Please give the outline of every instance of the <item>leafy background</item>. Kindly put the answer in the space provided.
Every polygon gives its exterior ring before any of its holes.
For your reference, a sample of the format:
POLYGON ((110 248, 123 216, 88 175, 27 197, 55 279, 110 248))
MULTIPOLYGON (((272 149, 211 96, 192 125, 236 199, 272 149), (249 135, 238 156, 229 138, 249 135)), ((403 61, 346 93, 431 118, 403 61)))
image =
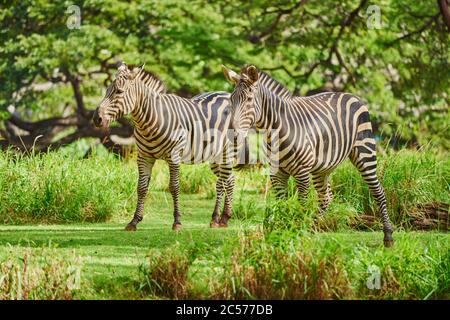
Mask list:
MULTIPOLYGON (((325 90, 346 91, 357 94, 369 103, 373 123, 378 135, 394 147, 417 147, 430 144, 444 150, 450 149, 449 122, 450 71, 449 64, 449 32, 437 1, 378 0, 310 1, 200 1, 196 0, 140 1, 97 0, 67 1, 28 0, 24 1, 11 1, 0 9, 0 112, 4 120, 0 127, 2 147, 12 145, 29 147, 33 142, 43 150, 58 147, 86 137, 105 138, 90 124, 90 119, 117 67, 119 61, 136 64, 145 63, 146 68, 161 77, 172 91, 184 96, 191 96, 200 92, 216 90, 233 90, 221 73, 221 63, 236 69, 246 63, 251 63, 268 72, 301 96, 325 90), (81 10, 81 28, 72 30, 66 26, 74 12, 67 9, 75 3, 81 10), (373 5, 380 9, 380 28, 368 28, 368 23, 375 21, 373 5), (30 121, 35 127, 26 126, 30 121), (42 124, 38 120, 50 120, 42 124), (41 133, 45 137, 36 140, 41 133)), ((114 133, 123 137, 130 136, 129 123, 122 121, 114 133)))

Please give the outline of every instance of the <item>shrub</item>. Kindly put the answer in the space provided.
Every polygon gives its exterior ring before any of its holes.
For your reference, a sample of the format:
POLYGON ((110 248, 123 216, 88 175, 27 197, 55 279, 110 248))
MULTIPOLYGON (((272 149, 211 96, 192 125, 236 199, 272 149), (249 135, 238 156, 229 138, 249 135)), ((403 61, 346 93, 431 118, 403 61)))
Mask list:
POLYGON ((75 257, 69 259, 56 255, 54 250, 42 249, 35 253, 30 250, 26 250, 23 256, 15 256, 10 254, 8 259, 0 259, 0 300, 12 299, 11 300, 43 299, 47 300, 72 299, 76 290, 79 289, 81 266, 79 258, 75 257))
MULTIPOLYGON (((422 206, 434 202, 450 204, 450 199, 448 191, 450 178, 450 167, 446 157, 436 154, 429 150, 416 151, 402 150, 384 157, 379 157, 378 176, 386 192, 388 212, 394 224, 406 228, 411 228, 412 213, 419 211, 422 206)), ((377 212, 377 206, 367 187, 358 171, 347 161, 336 169, 332 176, 332 191, 339 196, 339 201, 355 208, 358 212, 374 216, 377 212)))
POLYGON ((131 171, 129 165, 109 156, 103 157, 96 156, 86 159, 75 159, 57 152, 27 156, 7 152, 0 154, 0 222, 6 224, 15 224, 39 222, 46 223, 77 222, 81 221, 94 222, 105 221, 115 212, 124 207, 128 207, 129 199, 135 194, 136 176, 136 170, 131 171))
POLYGON ((268 238, 262 233, 254 233, 245 236, 241 236, 239 244, 233 252, 230 260, 223 268, 224 272, 223 279, 213 294, 214 298, 227 299, 336 299, 348 297, 351 293, 351 286, 340 255, 335 254, 324 257, 313 251, 303 251, 297 239, 293 241, 292 234, 286 239, 274 239, 274 233, 268 238))
POLYGON ((148 256, 148 262, 140 266, 139 270, 141 278, 140 283, 140 290, 153 296, 160 296, 173 299, 182 299, 187 298, 188 292, 188 271, 193 259, 189 253, 191 252, 182 248, 178 243, 162 252, 156 251, 152 251, 148 256))

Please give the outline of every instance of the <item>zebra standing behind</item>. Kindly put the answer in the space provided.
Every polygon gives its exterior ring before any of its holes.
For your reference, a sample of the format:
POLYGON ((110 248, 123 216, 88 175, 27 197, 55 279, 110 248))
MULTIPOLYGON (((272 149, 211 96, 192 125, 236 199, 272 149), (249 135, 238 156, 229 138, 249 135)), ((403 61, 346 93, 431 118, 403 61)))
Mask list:
POLYGON ((226 227, 231 214, 234 186, 234 177, 232 171, 231 147, 226 133, 230 122, 229 93, 223 92, 212 92, 201 94, 191 99, 186 99, 173 94, 166 94, 164 83, 141 67, 133 67, 123 64, 119 67, 115 80, 107 89, 104 99, 94 113, 93 120, 96 126, 107 128, 111 122, 130 113, 135 126, 134 135, 138 149, 138 156, 137 160, 139 175, 137 190, 138 195, 137 206, 134 216, 124 230, 135 231, 138 223, 143 219, 144 201, 147 194, 153 166, 157 158, 168 162, 170 175, 169 189, 172 195, 174 208, 174 221, 172 229, 177 230, 181 228, 179 204, 179 196, 180 188, 179 179, 180 163, 197 163, 210 162, 212 170, 217 177, 216 189, 217 193, 215 207, 212 216, 211 227, 226 227), (220 217, 220 212, 223 195, 225 195, 223 213, 220 217))
POLYGON ((266 74, 260 71, 254 66, 244 66, 239 74, 222 66, 225 76, 236 87, 230 97, 232 113, 231 127, 240 133, 239 136, 245 136, 250 128, 264 129, 268 132, 265 137, 268 151, 272 156, 270 160, 271 168, 270 178, 273 186, 279 196, 287 193, 287 182, 290 175, 295 178, 299 195, 305 197, 308 191, 311 173, 313 183, 317 191, 320 205, 319 216, 323 214, 332 199, 329 180, 330 174, 347 156, 362 175, 377 203, 383 223, 384 243, 387 247, 393 245, 392 228, 387 211, 385 192, 376 175, 376 145, 367 107, 360 99, 351 94, 329 92, 307 97, 297 97, 292 95, 288 89, 266 74))

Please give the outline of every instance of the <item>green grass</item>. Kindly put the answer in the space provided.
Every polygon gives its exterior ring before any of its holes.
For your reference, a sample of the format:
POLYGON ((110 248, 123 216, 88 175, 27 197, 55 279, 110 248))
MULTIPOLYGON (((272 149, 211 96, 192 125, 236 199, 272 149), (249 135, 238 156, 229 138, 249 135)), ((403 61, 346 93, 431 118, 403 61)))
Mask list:
POLYGON ((356 170, 347 163, 337 169, 332 178, 335 199, 326 214, 323 231, 314 234, 311 229, 317 206, 316 195, 312 190, 306 204, 300 204, 294 197, 285 202, 276 202, 268 191, 269 183, 264 171, 255 169, 238 172, 233 216, 228 229, 210 229, 208 225, 214 205, 214 177, 206 166, 182 166, 182 188, 181 203, 183 230, 177 234, 172 231, 172 199, 167 190, 167 166, 159 160, 155 166, 143 221, 134 234, 122 230, 132 216, 136 199, 136 170, 134 161, 119 161, 107 155, 98 154, 91 158, 81 159, 59 152, 30 157, 19 157, 10 153, 0 154, 0 249, 0 297, 32 299, 122 299, 207 298, 370 299, 450 299, 450 237, 449 233, 411 231, 411 214, 417 214, 421 203, 448 202, 449 163, 445 155, 404 151, 382 158, 380 176, 386 189, 390 211, 396 226, 394 247, 386 250, 382 244, 383 235, 379 224, 371 225, 372 231, 361 232, 352 228, 359 214, 373 214, 373 203, 356 170), (370 290, 365 286, 372 266, 379 268, 381 276, 380 289, 370 290), (74 269, 80 271, 79 287, 72 287, 74 269))
MULTIPOLYGON (((126 221, 114 223, 26 226, 0 226, 0 262, 10 258, 13 251, 16 256, 29 252, 37 254, 50 246, 55 258, 64 257, 68 264, 81 264, 81 288, 73 292, 73 299, 136 299, 159 298, 207 298, 211 297, 232 298, 261 298, 253 292, 246 296, 245 286, 239 287, 244 291, 235 293, 226 285, 237 275, 224 272, 233 261, 245 266, 254 263, 271 263, 269 279, 285 284, 279 274, 290 260, 280 260, 280 253, 290 252, 282 248, 290 247, 293 252, 303 253, 310 258, 323 256, 307 265, 319 266, 328 261, 330 255, 337 255, 339 270, 345 270, 345 282, 335 281, 331 274, 326 283, 342 283, 355 289, 342 290, 342 296, 328 295, 322 287, 320 296, 316 288, 304 295, 283 295, 277 290, 274 295, 261 297, 290 298, 434 298, 449 298, 449 260, 443 255, 448 252, 450 235, 434 232, 399 232, 395 234, 396 243, 394 248, 387 250, 382 247, 382 232, 347 232, 294 235, 290 234, 272 235, 261 241, 257 239, 250 245, 242 247, 242 241, 260 234, 257 227, 236 220, 232 221, 229 229, 208 229, 210 202, 197 196, 183 196, 183 204, 191 201, 197 203, 196 209, 183 218, 183 230, 175 234, 171 229, 171 213, 169 207, 161 211, 152 209, 136 233, 122 231, 126 221), (183 258, 188 260, 183 289, 174 294, 168 287, 168 279, 174 283, 177 277, 168 278, 168 272, 160 273, 154 271, 171 263, 184 263, 183 258), (386 274, 387 284, 378 292, 366 292, 363 286, 369 264, 377 264, 386 274), (162 289, 148 288, 149 278, 152 273, 155 278, 150 283, 166 286, 162 289), (402 292, 397 289, 389 291, 389 286, 407 283, 402 292), (388 267, 396 271, 393 276, 387 271, 388 267), (267 248, 277 248, 278 256, 267 248), (427 247, 429 259, 424 253, 427 247), (422 277, 426 278, 421 282, 417 281, 422 277), (168 260, 160 260, 161 255, 168 260), (446 278, 440 279, 439 274, 446 278)), ((165 195, 157 194, 161 201, 165 195)))

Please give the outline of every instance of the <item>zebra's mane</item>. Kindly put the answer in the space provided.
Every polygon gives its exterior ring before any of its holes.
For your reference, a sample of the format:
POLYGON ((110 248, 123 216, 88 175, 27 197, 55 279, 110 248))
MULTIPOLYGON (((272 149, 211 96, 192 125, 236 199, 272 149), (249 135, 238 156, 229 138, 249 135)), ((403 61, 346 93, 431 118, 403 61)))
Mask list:
MULTIPOLYGON (((138 73, 137 78, 152 90, 158 93, 166 93, 166 87, 162 80, 152 73, 142 68, 140 72, 138 73)), ((128 65, 128 69, 131 71, 136 67, 139 67, 135 65, 128 65)))
POLYGON ((271 92, 283 99, 287 99, 292 98, 292 94, 289 89, 279 82, 266 73, 260 70, 259 71, 259 84, 264 86, 266 88, 271 92))

